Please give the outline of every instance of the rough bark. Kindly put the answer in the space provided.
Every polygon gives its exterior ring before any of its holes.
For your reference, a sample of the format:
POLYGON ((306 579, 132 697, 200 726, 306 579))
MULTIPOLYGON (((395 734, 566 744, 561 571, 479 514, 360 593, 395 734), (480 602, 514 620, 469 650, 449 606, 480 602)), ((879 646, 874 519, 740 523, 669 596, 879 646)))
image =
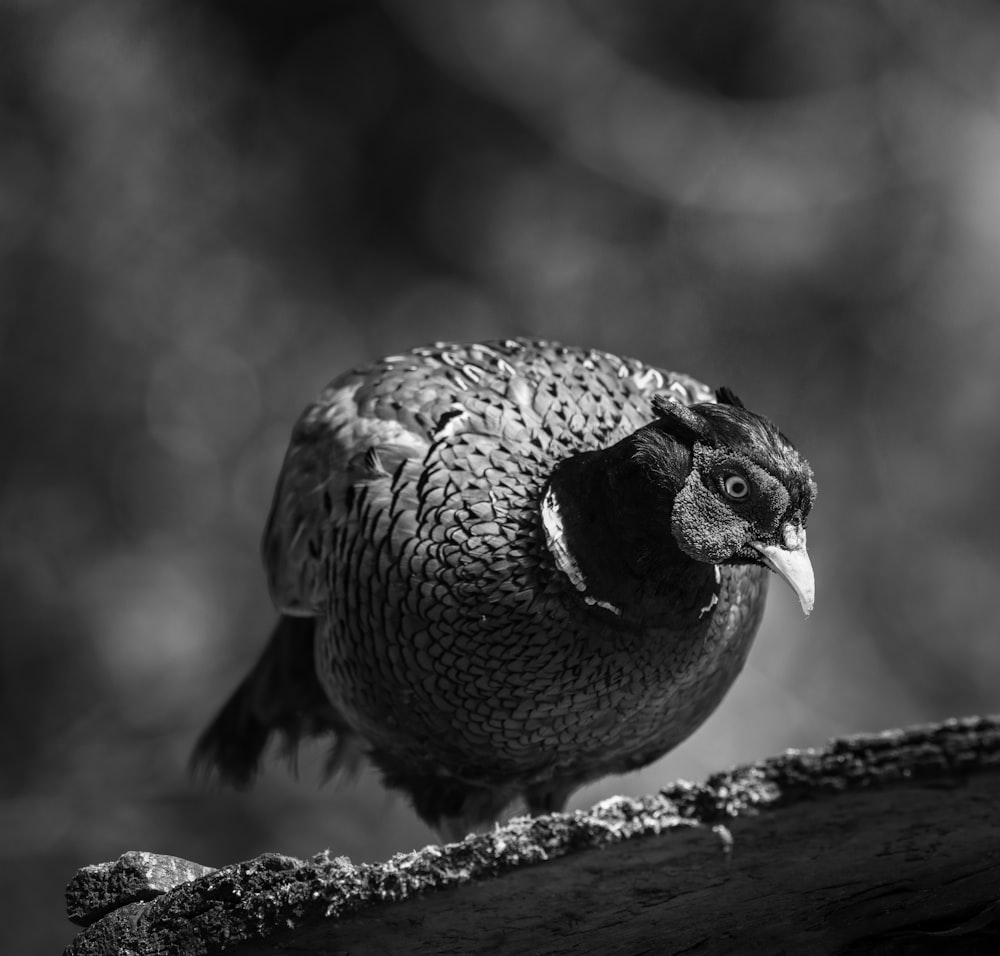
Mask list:
POLYGON ((193 953, 496 953, 904 953, 943 952, 994 952, 1000 937, 1000 717, 983 717, 835 741, 821 750, 794 752, 711 778, 701 785, 678 783, 642 800, 615 798, 584 812, 513 821, 489 834, 396 857, 382 864, 357 864, 322 853, 307 861, 271 854, 213 871, 174 858, 135 853, 79 872, 66 891, 72 919, 89 924, 66 951, 74 956, 193 953))

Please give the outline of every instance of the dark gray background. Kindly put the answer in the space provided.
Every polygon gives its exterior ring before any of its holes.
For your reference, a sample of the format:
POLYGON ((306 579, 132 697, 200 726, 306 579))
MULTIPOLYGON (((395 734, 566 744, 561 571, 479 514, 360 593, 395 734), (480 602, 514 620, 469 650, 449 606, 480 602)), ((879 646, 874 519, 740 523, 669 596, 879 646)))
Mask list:
POLYGON ((317 789, 318 749, 304 757, 298 782, 276 765, 252 794, 206 792, 188 781, 184 765, 195 734, 261 648, 272 619, 256 548, 287 434, 303 403, 340 369, 429 340, 533 334, 621 352, 730 386, 781 425, 813 463, 821 491, 809 532, 818 585, 816 610, 808 622, 779 581, 747 670, 717 714, 685 745, 650 769, 581 791, 577 807, 846 733, 998 708, 996 639, 1000 245, 1000 9, 993 3, 648 0, 178 3, 0 1, 0 715, 3 729, 0 853, 8 950, 54 952, 73 932, 61 919, 61 888, 77 867, 135 847, 220 865, 273 849, 304 856, 324 848, 370 861, 433 839, 402 800, 388 797, 370 772, 351 787, 317 789))

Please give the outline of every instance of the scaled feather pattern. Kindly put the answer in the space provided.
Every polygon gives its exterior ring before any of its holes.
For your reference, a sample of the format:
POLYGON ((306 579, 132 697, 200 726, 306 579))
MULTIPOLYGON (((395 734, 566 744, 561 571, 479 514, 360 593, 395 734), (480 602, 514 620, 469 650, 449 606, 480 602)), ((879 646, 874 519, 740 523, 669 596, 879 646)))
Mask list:
POLYGON ((535 813, 561 809, 574 789, 597 777, 643 767, 683 741, 712 713, 742 668, 763 613, 769 569, 786 578, 808 614, 815 589, 804 534, 816 487, 808 464, 772 422, 746 409, 728 388, 716 393, 693 378, 604 352, 518 339, 470 345, 437 344, 390 357, 336 378, 304 412, 294 429, 264 535, 263 554, 279 622, 263 655, 200 739, 193 758, 236 785, 251 781, 270 736, 278 733, 293 748, 305 735, 332 735, 334 769, 363 753, 379 767, 388 786, 406 792, 423 818, 451 838, 489 824, 514 802, 535 813))

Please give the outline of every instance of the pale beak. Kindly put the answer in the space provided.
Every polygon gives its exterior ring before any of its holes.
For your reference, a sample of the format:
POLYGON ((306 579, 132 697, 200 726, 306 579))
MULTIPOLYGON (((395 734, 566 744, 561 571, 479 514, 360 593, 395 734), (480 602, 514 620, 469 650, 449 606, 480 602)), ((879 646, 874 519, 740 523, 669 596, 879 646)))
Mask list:
POLYGON ((804 614, 808 616, 814 607, 815 585, 814 572, 806 548, 806 535, 804 529, 786 526, 783 535, 786 547, 758 542, 751 542, 751 546, 759 552, 767 566, 782 577, 791 587, 798 597, 804 614))

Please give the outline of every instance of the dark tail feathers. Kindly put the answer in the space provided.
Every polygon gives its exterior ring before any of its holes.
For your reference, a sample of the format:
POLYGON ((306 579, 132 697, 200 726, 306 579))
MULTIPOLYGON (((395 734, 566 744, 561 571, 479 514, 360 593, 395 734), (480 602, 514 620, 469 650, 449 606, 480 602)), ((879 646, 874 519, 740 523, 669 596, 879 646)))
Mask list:
POLYGON ((262 755, 273 734, 281 736, 284 751, 293 761, 299 743, 308 737, 335 734, 337 739, 327 765, 328 776, 343 766, 356 763, 360 751, 358 739, 329 702, 316 675, 314 656, 315 619, 282 616, 259 660, 200 737, 191 756, 190 767, 193 773, 216 771, 223 782, 239 788, 249 787, 257 773, 262 755))

